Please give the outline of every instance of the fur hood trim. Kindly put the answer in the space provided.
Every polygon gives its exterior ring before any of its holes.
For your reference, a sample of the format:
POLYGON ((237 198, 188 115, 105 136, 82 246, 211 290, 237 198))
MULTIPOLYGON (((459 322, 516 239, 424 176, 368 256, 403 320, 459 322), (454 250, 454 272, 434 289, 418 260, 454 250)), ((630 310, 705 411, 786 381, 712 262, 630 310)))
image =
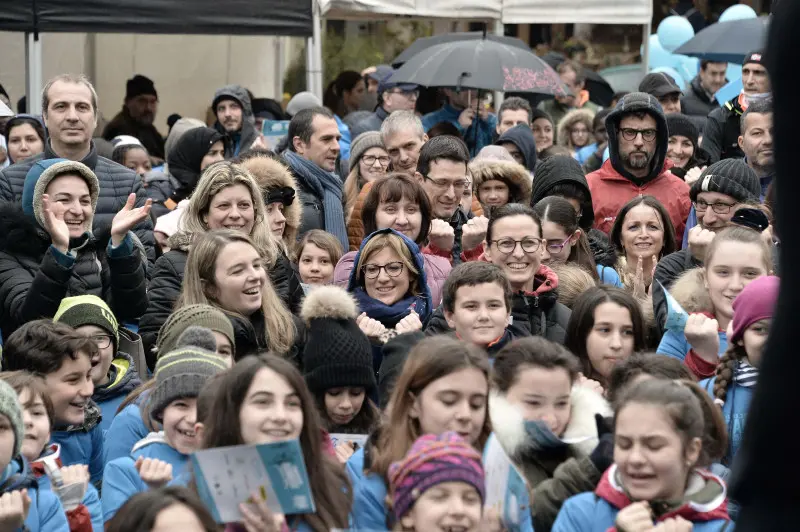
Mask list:
POLYGON ((478 189, 484 183, 491 180, 497 180, 506 184, 510 188, 509 203, 516 203, 529 204, 531 196, 532 180, 530 173, 526 168, 516 162, 487 160, 476 160, 469 164, 469 170, 473 180, 474 197, 478 198, 478 189))
MULTIPOLYGON (((571 396, 571 411, 570 420, 562 439, 590 438, 569 446, 580 455, 589 455, 598 443, 598 437, 595 418, 595 414, 600 414, 607 417, 612 415, 612 409, 606 400, 599 394, 593 390, 576 384, 572 389, 571 396)), ((531 444, 526 433, 522 411, 519 407, 511 404, 503 394, 493 390, 490 394, 489 401, 489 412, 492 425, 495 434, 504 449, 511 458, 522 456, 531 444)))
POLYGON ((321 319, 325 318, 329 319, 344 320, 351 319, 355 320, 358 314, 358 307, 356 301, 349 293, 339 286, 333 285, 313 287, 304 299, 301 309, 301 317, 307 323, 314 319, 321 319))
POLYGON ((283 240, 290 250, 295 243, 301 223, 302 208, 298 194, 298 187, 294 178, 288 167, 273 158, 264 156, 256 156, 243 162, 239 165, 246 169, 255 179, 261 188, 265 201, 270 190, 281 187, 294 188, 295 196, 293 203, 285 208, 283 212, 286 219, 286 227, 284 233, 283 240))
POLYGON ((168 238, 168 244, 170 249, 182 251, 188 253, 191 244, 193 239, 193 234, 189 232, 183 231, 179 231, 174 234, 168 238))
POLYGON ((709 295, 708 290, 705 285, 705 273, 703 268, 694 268, 684 272, 673 284, 669 291, 678 303, 689 313, 714 313, 714 308, 709 295))
POLYGON ((577 122, 583 122, 587 127, 589 134, 589 144, 593 143, 593 124, 594 114, 590 109, 580 108, 568 112, 561 120, 558 125, 557 138, 558 145, 572 149, 574 149, 570 141, 570 130, 577 122))

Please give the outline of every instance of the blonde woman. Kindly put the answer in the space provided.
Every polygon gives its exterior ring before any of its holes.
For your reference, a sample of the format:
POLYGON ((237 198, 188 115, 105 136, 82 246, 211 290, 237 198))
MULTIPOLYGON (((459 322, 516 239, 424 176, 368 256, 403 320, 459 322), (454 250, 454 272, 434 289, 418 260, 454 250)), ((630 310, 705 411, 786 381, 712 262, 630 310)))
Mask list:
POLYGON ((189 253, 183 280, 183 289, 177 304, 178 309, 184 305, 207 304, 218 308, 227 314, 234 328, 235 350, 235 359, 262 351, 293 357, 297 354, 295 339, 302 337, 291 313, 283 304, 272 285, 265 267, 267 256, 256 244, 254 240, 240 230, 218 229, 201 234, 193 243, 189 253))
POLYGON ((152 370, 155 364, 155 356, 150 349, 156 344, 157 332, 175 308, 175 303, 180 295, 188 253, 195 240, 209 230, 222 229, 236 230, 251 237, 253 242, 263 255, 270 270, 274 268, 279 251, 278 246, 267 225, 266 210, 260 188, 253 177, 244 169, 227 162, 218 162, 208 167, 203 173, 180 221, 178 232, 168 239, 170 250, 156 261, 148 292, 149 303, 147 311, 140 321, 140 333, 143 339, 148 363, 152 370))

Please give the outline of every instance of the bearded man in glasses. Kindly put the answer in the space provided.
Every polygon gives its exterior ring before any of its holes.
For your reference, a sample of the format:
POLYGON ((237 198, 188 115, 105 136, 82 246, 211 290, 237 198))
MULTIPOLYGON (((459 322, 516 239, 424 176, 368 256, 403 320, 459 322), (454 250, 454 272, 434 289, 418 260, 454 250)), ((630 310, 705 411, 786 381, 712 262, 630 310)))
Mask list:
POLYGON ((674 164, 666 158, 669 137, 664 111, 656 98, 649 94, 637 92, 629 94, 620 99, 615 108, 606 118, 605 123, 608 134, 609 158, 600 169, 586 176, 591 193, 595 215, 594 224, 596 228, 608 233, 613 225, 619 211, 629 200, 642 195, 652 195, 666 207, 677 234, 682 235, 691 206, 688 185, 669 171, 674 164))

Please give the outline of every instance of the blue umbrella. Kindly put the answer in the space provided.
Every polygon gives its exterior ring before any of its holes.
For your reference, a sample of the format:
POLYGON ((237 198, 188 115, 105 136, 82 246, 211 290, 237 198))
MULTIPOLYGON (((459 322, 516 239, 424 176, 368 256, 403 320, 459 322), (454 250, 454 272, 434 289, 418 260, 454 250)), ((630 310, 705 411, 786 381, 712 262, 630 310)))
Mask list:
POLYGON ((765 46, 770 17, 766 16, 757 18, 727 21, 714 24, 697 33, 694 37, 677 49, 674 53, 717 62, 741 63, 747 54, 753 51, 760 50, 765 46))

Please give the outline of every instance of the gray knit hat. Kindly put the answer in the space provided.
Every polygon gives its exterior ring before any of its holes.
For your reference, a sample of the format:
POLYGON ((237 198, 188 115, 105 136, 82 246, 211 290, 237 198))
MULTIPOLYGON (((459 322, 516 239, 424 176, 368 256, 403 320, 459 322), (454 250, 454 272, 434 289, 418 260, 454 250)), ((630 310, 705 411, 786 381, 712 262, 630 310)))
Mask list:
MULTIPOLYGON (((23 189, 22 202, 24 212, 29 215, 33 215, 41 227, 46 227, 44 220, 42 205, 42 197, 51 181, 58 177, 66 174, 77 175, 85 180, 89 190, 92 213, 95 212, 99 194, 99 180, 91 169, 82 163, 63 159, 44 159, 36 162, 27 173, 23 189)), ((91 227, 92 220, 87 220, 87 224, 91 227)))
POLYGON ((22 411, 17 394, 13 388, 6 382, 0 379, 0 414, 5 415, 8 419, 14 434, 15 439, 12 458, 19 454, 24 435, 24 427, 22 417, 22 411))
POLYGON ((195 346, 185 346, 173 350, 164 354, 158 358, 155 369, 155 376, 156 384, 150 395, 149 403, 150 415, 154 419, 162 423, 162 415, 165 408, 175 399, 197 397, 204 386, 207 379, 217 373, 227 369, 225 361, 215 353, 195 346))
POLYGON ((385 149, 380 132, 378 131, 369 131, 360 134, 352 141, 350 151, 350 168, 354 168, 356 164, 368 149, 378 147, 385 149))
POLYGON ((742 159, 724 159, 711 165, 702 172, 697 180, 690 189, 690 197, 693 202, 697 199, 698 194, 702 192, 715 192, 727 195, 733 198, 738 202, 757 202, 761 194, 760 180, 757 175, 742 159))
POLYGON ((286 113, 292 117, 303 110, 322 106, 322 101, 313 92, 303 91, 294 95, 287 104, 286 109, 286 113))
POLYGON ((179 338, 187 328, 194 325, 206 328, 225 336, 230 340, 231 346, 235 346, 235 339, 233 327, 229 318, 221 311, 215 307, 205 304, 185 305, 174 311, 166 320, 159 331, 157 342, 157 353, 167 353, 177 347, 179 338))

